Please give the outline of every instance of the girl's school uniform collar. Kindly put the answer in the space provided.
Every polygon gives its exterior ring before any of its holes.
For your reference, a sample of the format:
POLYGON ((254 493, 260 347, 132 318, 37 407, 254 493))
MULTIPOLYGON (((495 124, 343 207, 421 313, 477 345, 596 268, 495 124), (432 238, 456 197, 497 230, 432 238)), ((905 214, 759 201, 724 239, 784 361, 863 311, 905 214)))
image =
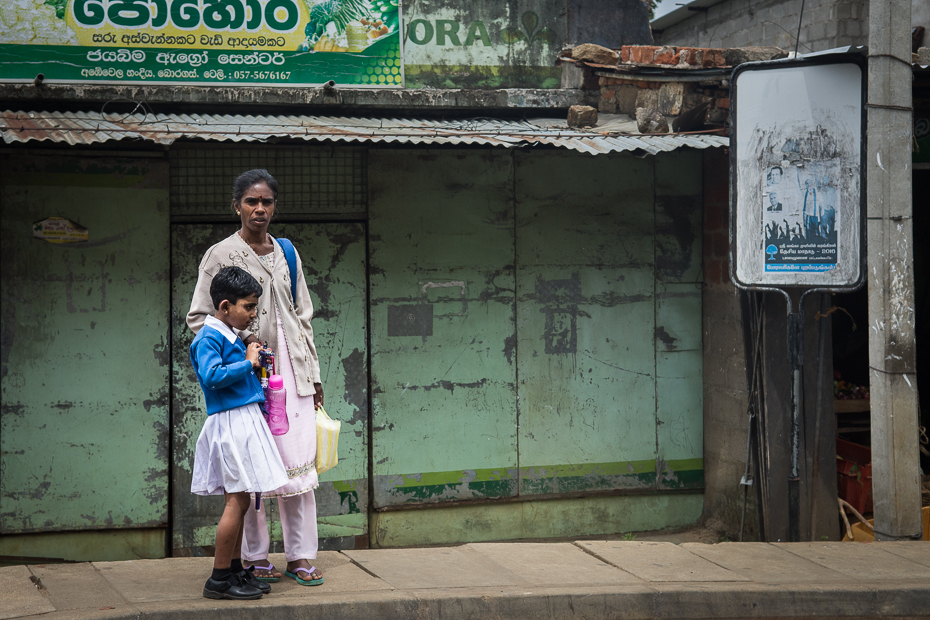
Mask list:
POLYGON ((205 320, 205 325, 213 328, 218 331, 233 345, 238 338, 236 333, 227 325, 213 316, 207 316, 205 320))

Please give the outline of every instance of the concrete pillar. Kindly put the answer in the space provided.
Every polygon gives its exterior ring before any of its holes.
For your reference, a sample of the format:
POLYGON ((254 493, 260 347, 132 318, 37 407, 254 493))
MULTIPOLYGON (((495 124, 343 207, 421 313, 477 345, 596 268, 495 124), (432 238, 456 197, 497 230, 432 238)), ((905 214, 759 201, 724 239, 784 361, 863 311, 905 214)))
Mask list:
POLYGON ((876 538, 882 540, 922 538, 915 351, 911 161, 913 117, 912 105, 911 26, 911 0, 872 0, 869 11, 869 45, 867 179, 870 392, 871 397, 873 491, 876 538))

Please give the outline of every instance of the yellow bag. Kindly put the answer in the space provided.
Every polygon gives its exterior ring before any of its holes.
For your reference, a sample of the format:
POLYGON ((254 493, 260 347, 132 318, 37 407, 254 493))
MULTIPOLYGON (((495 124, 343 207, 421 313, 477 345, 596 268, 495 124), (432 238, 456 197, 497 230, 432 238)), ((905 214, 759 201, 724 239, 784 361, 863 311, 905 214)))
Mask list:
POLYGON ((319 475, 336 466, 338 462, 338 439, 341 425, 340 421, 333 420, 328 416, 323 408, 319 407, 316 411, 316 421, 317 431, 316 440, 317 444, 316 459, 316 468, 319 475))

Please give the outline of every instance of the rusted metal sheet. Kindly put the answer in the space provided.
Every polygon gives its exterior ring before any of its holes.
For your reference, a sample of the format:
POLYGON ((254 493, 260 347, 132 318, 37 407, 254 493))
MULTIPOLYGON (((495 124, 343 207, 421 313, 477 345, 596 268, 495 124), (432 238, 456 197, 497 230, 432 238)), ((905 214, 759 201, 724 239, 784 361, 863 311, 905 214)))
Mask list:
POLYGON ((702 157, 696 150, 679 150, 655 158, 656 180, 655 216, 656 220, 656 394, 657 428, 656 486, 661 490, 700 488, 704 487, 703 460, 703 399, 702 254, 703 250, 702 157))
POLYGON ((374 488, 376 507, 517 495, 544 495, 626 489, 662 491, 703 486, 702 425, 700 158, 688 155, 651 159, 622 156, 591 158, 562 151, 487 155, 450 151, 416 156, 382 152, 372 156, 372 227, 371 264, 374 488), (506 396, 512 376, 516 399, 506 396))
POLYGON ((501 151, 412 152, 384 150, 369 153, 370 221, 371 230, 370 269, 372 372, 372 464, 375 507, 516 495, 517 437, 515 408, 514 241, 511 156, 501 151))
POLYGON ((339 442, 339 465, 320 477, 320 486, 316 491, 319 536, 327 548, 354 548, 356 537, 368 534, 369 489, 368 480, 368 428, 369 424, 368 361, 368 313, 366 271, 366 232, 364 223, 338 222, 322 222, 309 224, 277 224, 273 233, 292 240, 301 254, 306 278, 315 309, 313 323, 314 337, 319 357, 327 412, 342 423, 339 442))
POLYGON ((545 494, 629 488, 646 490, 655 486, 656 427, 655 304, 654 160, 623 157, 583 158, 571 153, 551 152, 517 156, 517 336, 521 494, 545 494))
POLYGON ((167 161, 148 159, 16 155, 0 159, 0 201, 3 205, 2 256, 2 407, 0 421, 0 533, 162 527, 168 523, 168 345, 167 340, 168 286, 167 161), (56 245, 32 237, 32 224, 49 216, 65 217, 89 229, 89 242, 56 245))
MULTIPOLYGON (((320 538, 350 539, 367 533, 368 490, 367 479, 368 371, 365 278, 365 231, 362 223, 305 223, 273 224, 271 234, 290 239, 300 253, 315 310, 313 324, 328 412, 343 423, 340 439, 339 466, 324 474, 316 494, 320 538)), ((177 224, 172 226, 172 245, 173 435, 173 546, 176 554, 203 555, 212 544, 217 517, 222 511, 222 497, 196 497, 190 490, 195 445, 206 416, 201 392, 187 355, 193 336, 185 322, 197 276, 197 269, 205 249, 236 231, 238 223, 215 225, 177 224)), ((273 551, 282 551, 280 523, 275 502, 268 502, 273 551)), ((348 539, 340 546, 353 546, 348 539)))
POLYGON ((199 263, 204 253, 210 246, 234 232, 237 228, 234 223, 209 225, 171 225, 171 332, 172 376, 171 390, 172 440, 171 471, 172 481, 172 546, 174 555, 184 548, 184 554, 205 555, 204 546, 213 546, 213 541, 199 532, 217 523, 217 516, 223 513, 223 496, 203 497, 190 493, 195 446, 206 417, 203 397, 189 358, 189 348, 194 336, 185 323, 197 278, 199 263))
POLYGON ((716 135, 643 135, 593 129, 588 131, 566 128, 564 119, 535 119, 519 121, 486 119, 442 120, 305 116, 189 115, 119 115, 94 112, 41 112, 5 111, 0 114, 0 129, 4 142, 52 141, 73 144, 91 144, 117 140, 145 140, 168 146, 181 139, 200 139, 212 141, 259 142, 278 138, 355 143, 361 142, 391 144, 481 145, 511 148, 542 144, 592 154, 633 151, 655 154, 687 147, 697 149, 728 146, 728 138, 716 135))

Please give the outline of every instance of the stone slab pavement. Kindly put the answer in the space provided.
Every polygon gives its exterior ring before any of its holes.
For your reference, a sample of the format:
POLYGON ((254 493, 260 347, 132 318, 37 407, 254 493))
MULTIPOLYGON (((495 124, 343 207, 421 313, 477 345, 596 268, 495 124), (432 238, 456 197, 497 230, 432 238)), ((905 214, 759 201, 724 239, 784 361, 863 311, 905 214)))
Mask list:
MULTIPOLYGON (((358 550, 321 552, 315 563, 324 572, 325 584, 306 588, 287 578, 273 585, 272 593, 256 601, 215 601, 202 598, 201 590, 212 566, 212 557, 0 567, 0 618, 39 618, 51 620, 109 619, 211 619, 224 620, 281 618, 341 620, 411 618, 422 620, 458 618, 505 619, 609 619, 659 620, 719 618, 930 618, 930 542, 862 543, 725 543, 715 544, 585 540, 572 543, 475 543, 452 547, 358 550)), ((270 557, 279 568, 286 564, 282 554, 270 557)))

